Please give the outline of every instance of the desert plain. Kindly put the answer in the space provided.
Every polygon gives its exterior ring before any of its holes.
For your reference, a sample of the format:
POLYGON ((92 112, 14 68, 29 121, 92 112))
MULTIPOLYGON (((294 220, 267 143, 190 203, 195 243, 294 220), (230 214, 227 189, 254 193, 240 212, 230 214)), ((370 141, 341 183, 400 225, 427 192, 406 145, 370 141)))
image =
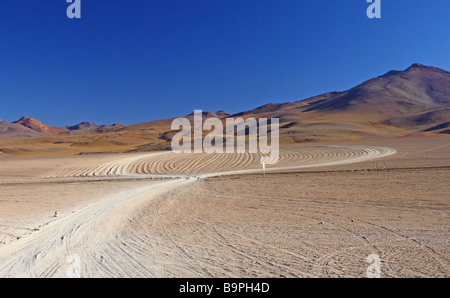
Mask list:
POLYGON ((450 211, 448 182, 450 178, 450 143, 447 135, 418 135, 405 137, 368 138, 354 141, 294 144, 281 146, 279 162, 262 171, 258 154, 175 154, 169 151, 42 157, 0 157, 0 277, 67 277, 73 265, 73 256, 79 256, 80 277, 366 277, 369 264, 366 257, 375 253, 380 259, 381 277, 450 277, 450 211))

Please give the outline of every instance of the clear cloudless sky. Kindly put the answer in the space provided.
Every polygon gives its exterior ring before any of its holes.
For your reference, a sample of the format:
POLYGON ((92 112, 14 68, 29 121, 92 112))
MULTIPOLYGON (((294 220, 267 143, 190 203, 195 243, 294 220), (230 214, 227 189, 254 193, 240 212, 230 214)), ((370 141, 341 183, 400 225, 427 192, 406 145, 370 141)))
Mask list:
POLYGON ((214 112, 223 109, 233 113, 248 110, 270 102, 295 101, 330 91, 341 91, 393 69, 402 70, 416 62, 450 70, 450 0, 382 0, 382 19, 368 19, 365 12, 369 4, 363 0, 81 0, 82 19, 70 19, 66 17, 67 0, 0 0, 0 120, 13 121, 25 115, 54 126, 72 125, 84 121, 108 124, 119 122, 129 124, 189 114, 196 108, 214 112))

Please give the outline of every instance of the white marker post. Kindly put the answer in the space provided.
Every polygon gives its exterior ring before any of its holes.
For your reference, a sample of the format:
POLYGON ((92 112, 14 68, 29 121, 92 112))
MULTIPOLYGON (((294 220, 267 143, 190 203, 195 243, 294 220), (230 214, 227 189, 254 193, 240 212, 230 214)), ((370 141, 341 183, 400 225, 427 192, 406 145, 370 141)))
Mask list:
POLYGON ((264 172, 264 176, 265 178, 265 174, 266 170, 265 172, 266 167, 265 169, 265 164, 263 161, 262 166, 264 172))

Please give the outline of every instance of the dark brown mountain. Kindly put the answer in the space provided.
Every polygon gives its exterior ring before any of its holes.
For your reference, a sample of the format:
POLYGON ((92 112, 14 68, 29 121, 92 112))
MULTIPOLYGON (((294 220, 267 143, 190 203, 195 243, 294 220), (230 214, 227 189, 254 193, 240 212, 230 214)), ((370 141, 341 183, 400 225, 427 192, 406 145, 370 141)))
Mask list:
POLYGON ((450 107, 450 72, 438 68, 426 66, 419 64, 414 64, 405 71, 391 71, 384 75, 366 82, 348 91, 340 93, 332 93, 329 97, 317 102, 311 102, 309 107, 304 111, 351 111, 377 114, 379 117, 383 117, 409 115, 417 113, 429 112, 439 109, 450 107))
POLYGON ((215 113, 215 115, 219 118, 225 118, 231 116, 232 114, 227 112, 223 110, 221 110, 215 113))
POLYGON ((96 129, 100 127, 101 126, 97 124, 92 122, 83 122, 73 126, 69 126, 66 128, 70 131, 79 130, 87 130, 96 129))
POLYGON ((101 125, 91 122, 83 122, 73 126, 68 126, 67 128, 70 132, 71 133, 79 134, 88 133, 100 133, 111 132, 123 129, 124 128, 128 126, 120 123, 116 123, 111 125, 101 125))
POLYGON ((404 71, 391 71, 379 77, 367 81, 349 90, 342 92, 331 92, 300 101, 277 104, 271 103, 252 110, 232 115, 234 116, 279 118, 285 131, 292 135, 296 132, 302 132, 306 135, 319 134, 348 134, 352 133, 372 135, 389 131, 389 127, 399 130, 438 132, 429 129, 446 122, 450 119, 450 72, 434 67, 418 64, 414 64, 404 71))
POLYGON ((100 133, 101 133, 117 131, 122 129, 126 127, 127 127, 127 125, 120 123, 114 123, 116 124, 108 125, 102 125, 95 130, 100 133))

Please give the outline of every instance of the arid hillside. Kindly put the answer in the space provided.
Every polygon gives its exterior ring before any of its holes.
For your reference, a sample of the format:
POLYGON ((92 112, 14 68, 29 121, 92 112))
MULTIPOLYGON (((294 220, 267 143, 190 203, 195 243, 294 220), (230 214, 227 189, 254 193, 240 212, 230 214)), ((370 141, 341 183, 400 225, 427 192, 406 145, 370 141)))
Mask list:
MULTIPOLYGON (((378 137, 402 137, 410 135, 419 135, 450 134, 450 72, 434 67, 418 64, 414 64, 404 71, 390 71, 383 75, 365 82, 349 90, 341 92, 331 92, 303 100, 284 103, 270 103, 252 110, 241 112, 233 115, 222 110, 215 113, 204 111, 203 118, 216 117, 223 121, 227 118, 280 118, 280 143, 285 144, 355 140, 378 137)), ((170 129, 173 118, 151 121, 128 126, 122 124, 104 125, 88 122, 84 122, 77 125, 62 127, 51 127, 31 118, 24 117, 13 123, 0 121, 0 156, 67 155, 106 152, 141 152, 170 149, 172 137, 177 132, 170 129)), ((193 113, 183 116, 193 121, 193 113)))

